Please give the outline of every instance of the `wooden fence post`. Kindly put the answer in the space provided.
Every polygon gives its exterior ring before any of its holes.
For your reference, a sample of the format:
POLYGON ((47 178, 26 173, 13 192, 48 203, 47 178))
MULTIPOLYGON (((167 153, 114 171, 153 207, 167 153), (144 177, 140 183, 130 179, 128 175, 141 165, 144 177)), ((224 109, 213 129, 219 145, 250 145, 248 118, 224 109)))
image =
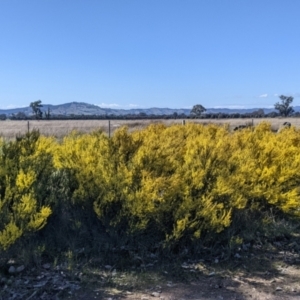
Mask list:
POLYGON ((108 122, 108 129, 109 139, 111 136, 111 128, 110 119, 108 122))

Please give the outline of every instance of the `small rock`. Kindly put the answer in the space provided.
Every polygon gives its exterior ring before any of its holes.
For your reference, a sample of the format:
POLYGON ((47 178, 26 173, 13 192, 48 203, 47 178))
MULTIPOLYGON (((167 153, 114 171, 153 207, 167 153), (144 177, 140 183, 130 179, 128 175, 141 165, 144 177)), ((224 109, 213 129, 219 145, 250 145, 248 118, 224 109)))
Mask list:
POLYGON ((49 267, 51 267, 49 263, 45 263, 45 265, 44 263, 42 267, 47 270, 51 268, 49 267))
POLYGON ((276 286, 276 291, 282 291, 282 288, 278 286, 277 288, 276 286))
POLYGON ((154 292, 150 294, 152 295, 150 296, 156 297, 160 297, 160 293, 158 292, 154 292))
POLYGON ((167 284, 168 287, 172 287, 176 285, 175 284, 174 285, 172 281, 168 281, 167 284))
POLYGON ((13 259, 9 259, 9 261, 7 263, 11 265, 11 264, 15 264, 17 262, 13 259))
POLYGON ((5 277, 2 277, 0 281, 0 284, 5 284, 7 280, 5 277))
POLYGON ((33 285, 33 288, 40 288, 46 285, 47 283, 47 281, 44 281, 33 285))
POLYGON ((60 272, 61 276, 65 278, 66 276, 66 274, 62 271, 60 272))
POLYGON ((246 251, 248 250, 248 248, 246 244, 243 244, 242 247, 243 250, 246 251))
POLYGON ((207 275, 210 276, 210 277, 215 275, 215 272, 212 272, 207 275))
POLYGON ((241 255, 237 253, 234 255, 234 257, 239 259, 240 257, 241 259, 241 255))
POLYGON ((145 267, 147 268, 152 267, 155 265, 152 263, 148 263, 145 267))
POLYGON ((104 265, 105 269, 109 270, 113 267, 110 265, 105 265, 105 267, 104 265))
POLYGON ((22 265, 16 268, 16 273, 20 273, 20 272, 24 271, 25 267, 26 266, 22 265))
POLYGON ((8 272, 9 274, 13 274, 16 273, 16 268, 14 266, 10 266, 8 272))
POLYGON ((141 300, 149 300, 149 297, 145 296, 143 296, 142 295, 141 300))
POLYGON ((185 263, 184 263, 180 266, 185 269, 191 268, 185 263))

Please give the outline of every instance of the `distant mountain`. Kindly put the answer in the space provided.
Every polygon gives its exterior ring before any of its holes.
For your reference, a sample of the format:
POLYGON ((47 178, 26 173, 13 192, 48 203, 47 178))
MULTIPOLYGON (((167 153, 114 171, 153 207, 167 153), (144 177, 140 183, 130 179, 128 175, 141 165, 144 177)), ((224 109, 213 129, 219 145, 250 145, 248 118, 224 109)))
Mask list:
MULTIPOLYGON (((145 109, 141 108, 124 110, 126 109, 118 109, 102 108, 98 106, 86 103, 80 102, 72 102, 59 105, 43 104, 42 111, 46 111, 50 109, 52 115, 70 116, 74 115, 92 115, 107 116, 114 115, 118 116, 146 114, 147 115, 171 115, 175 113, 179 115, 184 114, 189 116, 191 109, 181 109, 159 108, 149 108, 145 109)), ((259 108, 243 109, 217 108, 207 108, 206 113, 225 113, 227 114, 238 113, 242 114, 249 113, 259 110, 259 108)), ((7 116, 11 116, 18 113, 23 113, 28 116, 32 116, 32 109, 29 107, 20 107, 22 108, 6 109, 0 109, 0 114, 6 114, 7 116)), ((262 108, 265 114, 269 113, 276 110, 273 108, 262 108)), ((300 106, 296 106, 292 108, 294 108, 295 112, 300 112, 300 106)))
MULTIPOLYGON (((43 107, 41 109, 43 112, 48 110, 49 107, 52 115, 61 115, 65 116, 80 115, 93 115, 106 116, 114 115, 118 116, 131 115, 137 115, 142 113, 148 115, 171 115, 175 113, 180 114, 184 114, 189 115, 191 110, 189 109, 175 109, 165 108, 131 109, 126 110, 124 109, 118 109, 102 108, 98 106, 86 103, 80 102, 73 102, 59 105, 43 104, 43 107)), ((0 114, 5 114, 11 116, 12 114, 23 113, 28 116, 32 116, 32 109, 29 107, 21 107, 23 108, 5 109, 0 109, 0 114)))

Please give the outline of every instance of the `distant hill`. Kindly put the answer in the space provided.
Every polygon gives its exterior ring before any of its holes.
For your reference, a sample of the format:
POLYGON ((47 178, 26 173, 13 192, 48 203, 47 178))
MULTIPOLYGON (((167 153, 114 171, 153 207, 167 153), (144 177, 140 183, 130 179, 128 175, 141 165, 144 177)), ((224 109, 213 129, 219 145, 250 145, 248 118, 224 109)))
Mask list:
MULTIPOLYGON (((43 104, 42 111, 47 111, 50 107, 51 115, 61 115, 65 116, 78 115, 97 115, 101 116, 118 115, 124 116, 125 115, 137 115, 143 113, 147 115, 171 115, 174 113, 190 115, 190 109, 175 109, 165 108, 131 109, 126 110, 124 109, 118 109, 102 108, 98 106, 86 103, 80 102, 72 102, 59 105, 43 104)), ((0 109, 0 114, 5 114, 10 117, 12 114, 23 113, 28 116, 32 116, 32 109, 29 107, 20 107, 22 108, 6 109, 0 109)))
MULTIPOLYGON (((102 108, 98 106, 82 102, 72 102, 70 103, 61 104, 59 105, 43 104, 42 111, 47 111, 49 107, 52 115, 70 116, 74 115, 84 115, 91 116, 89 115, 107 116, 114 115, 118 116, 133 115, 145 114, 149 116, 152 115, 173 115, 175 112, 179 115, 184 114, 189 116, 191 109, 182 109, 160 108, 149 108, 145 109, 141 108, 124 110, 126 109, 118 109, 102 108)), ((207 108, 206 113, 227 113, 225 114, 239 113, 241 114, 250 113, 258 110, 260 108, 242 109, 218 108, 207 108)), ((0 114, 6 114, 8 117, 21 112, 28 116, 32 116, 32 111, 30 107, 20 107, 22 108, 6 109, 0 109, 0 114)), ((269 113, 276 110, 273 108, 262 108, 265 114, 269 113)), ((295 112, 300 112, 300 106, 296 106, 292 108, 294 108, 295 112)))

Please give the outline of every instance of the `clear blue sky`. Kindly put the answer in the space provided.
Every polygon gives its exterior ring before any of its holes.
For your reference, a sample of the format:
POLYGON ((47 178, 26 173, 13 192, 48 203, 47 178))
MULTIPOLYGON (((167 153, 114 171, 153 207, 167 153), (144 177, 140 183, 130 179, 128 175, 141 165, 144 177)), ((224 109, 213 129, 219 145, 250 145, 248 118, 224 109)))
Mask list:
POLYGON ((27 106, 33 101, 40 100, 45 104, 60 104, 74 101, 94 104, 104 107, 117 107, 122 108, 141 107, 146 108, 155 107, 188 108, 201 103, 205 108, 220 107, 269 107, 279 100, 278 95, 289 95, 294 97, 293 105, 300 105, 300 0, 294 0, 147 0, 0 0, 0 108, 27 106))

